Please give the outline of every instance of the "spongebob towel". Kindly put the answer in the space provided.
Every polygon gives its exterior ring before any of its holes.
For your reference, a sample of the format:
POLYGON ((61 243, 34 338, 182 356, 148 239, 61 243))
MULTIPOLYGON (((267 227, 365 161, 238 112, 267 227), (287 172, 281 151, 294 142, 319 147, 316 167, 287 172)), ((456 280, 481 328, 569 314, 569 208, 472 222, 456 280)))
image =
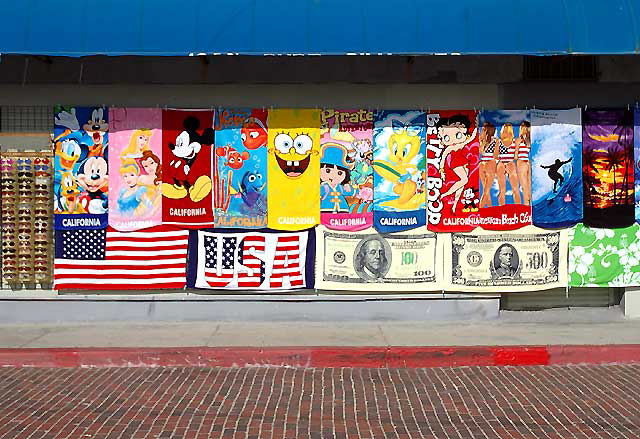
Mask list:
POLYGON ((420 111, 377 111, 374 117, 373 167, 374 171, 374 227, 382 233, 408 230, 426 225, 426 201, 425 184, 426 160, 425 113, 420 111))
POLYGON ((118 231, 132 231, 160 225, 162 221, 161 203, 162 199, 162 168, 161 164, 162 148, 162 110, 151 108, 110 108, 110 144, 109 166, 112 171, 109 181, 109 224, 118 231))
POLYGON ((163 223, 188 228, 212 227, 214 223, 212 188, 212 146, 214 142, 214 111, 204 110, 171 110, 163 110, 162 182, 162 213, 163 223))
POLYGON ((320 111, 312 109, 271 109, 268 113, 268 207, 268 228, 294 231, 313 227, 319 223, 320 209, 320 188, 319 184, 320 170, 320 111))
POLYGON ((215 227, 260 228, 266 227, 267 217, 267 202, 266 198, 267 188, 267 143, 268 135, 266 125, 267 109, 220 108, 216 113, 215 134, 214 181, 213 187, 215 210, 215 227))
MULTIPOLYGON (((108 224, 108 132, 109 128, 108 109, 103 107, 67 107, 57 106, 54 111, 54 143, 55 147, 54 170, 54 195, 55 229, 64 230, 84 228, 89 229, 99 229, 106 228, 108 224)), ((18 167, 19 174, 34 175, 33 165, 28 163, 18 167)))
POLYGON ((329 229, 337 230, 360 231, 373 225, 373 166, 372 138, 373 124, 373 112, 365 109, 347 110, 325 109, 321 111, 321 148, 320 171, 321 223, 329 229))

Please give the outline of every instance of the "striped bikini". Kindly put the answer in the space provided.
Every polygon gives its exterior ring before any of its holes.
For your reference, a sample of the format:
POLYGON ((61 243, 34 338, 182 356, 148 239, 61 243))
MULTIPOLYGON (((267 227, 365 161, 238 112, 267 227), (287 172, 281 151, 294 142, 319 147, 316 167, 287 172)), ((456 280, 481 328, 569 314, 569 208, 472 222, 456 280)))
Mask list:
POLYGON ((525 161, 529 161, 529 157, 530 147, 526 142, 521 142, 519 146, 518 154, 517 159, 520 160, 525 161))
POLYGON ((486 161, 495 160, 494 156, 496 141, 495 137, 486 147, 480 158, 481 161, 486 161))
POLYGON ((515 157, 515 143, 512 143, 510 147, 503 144, 505 143, 500 142, 499 153, 499 157, 498 157, 500 162, 507 163, 513 161, 515 157))

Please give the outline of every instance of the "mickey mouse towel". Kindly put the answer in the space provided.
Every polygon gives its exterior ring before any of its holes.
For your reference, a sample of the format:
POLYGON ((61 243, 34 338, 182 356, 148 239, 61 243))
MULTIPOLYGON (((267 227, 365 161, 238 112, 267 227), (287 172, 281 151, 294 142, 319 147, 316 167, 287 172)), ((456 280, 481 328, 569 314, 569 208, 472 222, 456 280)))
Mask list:
POLYGON ((214 223, 212 186, 212 175, 213 163, 212 146, 214 142, 214 111, 204 110, 173 110, 163 110, 162 122, 163 126, 162 168, 162 215, 163 223, 189 228, 212 227, 214 223))

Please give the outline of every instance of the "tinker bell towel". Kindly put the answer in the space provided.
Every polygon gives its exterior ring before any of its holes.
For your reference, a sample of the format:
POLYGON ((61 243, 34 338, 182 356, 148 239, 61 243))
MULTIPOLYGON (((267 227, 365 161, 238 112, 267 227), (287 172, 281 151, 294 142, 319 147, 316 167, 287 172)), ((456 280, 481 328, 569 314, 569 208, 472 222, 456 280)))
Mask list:
POLYGON ((295 231, 309 228, 318 224, 320 219, 320 188, 319 184, 320 172, 320 111, 315 109, 271 109, 268 113, 268 191, 267 195, 268 217, 268 228, 295 231))
POLYGON ((365 109, 344 110, 324 109, 321 114, 321 148, 320 171, 321 223, 329 229, 355 231, 366 229, 373 224, 373 166, 372 138, 373 124, 373 112, 365 109))
POLYGON ((582 147, 581 109, 551 111, 539 110, 531 110, 531 156, 532 220, 535 226, 546 228, 560 228, 574 225, 583 219, 582 147))
POLYGON ((408 230, 426 225, 426 195, 425 191, 426 163, 425 113, 421 111, 377 111, 374 117, 374 164, 374 227, 382 233, 408 230))
POLYGON ((216 227, 265 228, 267 221, 267 171, 267 144, 268 134, 266 126, 267 109, 244 109, 222 108, 216 112, 215 134, 214 197, 216 227))

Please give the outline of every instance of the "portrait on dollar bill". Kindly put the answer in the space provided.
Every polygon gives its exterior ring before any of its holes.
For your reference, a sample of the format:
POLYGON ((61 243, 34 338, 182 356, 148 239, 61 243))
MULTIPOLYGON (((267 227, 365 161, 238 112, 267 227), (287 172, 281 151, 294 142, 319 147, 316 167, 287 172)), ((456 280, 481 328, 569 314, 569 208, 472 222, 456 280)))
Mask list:
POLYGON ((444 288, 449 291, 505 292, 527 291, 567 287, 568 242, 566 230, 545 230, 529 226, 519 230, 497 234, 480 230, 470 233, 460 233, 444 234, 440 237, 444 259, 444 288))
POLYGON ((318 289, 353 291, 414 291, 427 292, 440 290, 442 275, 442 259, 439 255, 440 248, 437 243, 436 234, 427 230, 425 226, 411 231, 383 234, 371 229, 356 232, 336 231, 321 226, 316 228, 316 285, 318 289))
POLYGON ((391 248, 384 238, 380 235, 372 235, 361 240, 356 246, 353 263, 356 274, 366 281, 381 279, 385 277, 389 270, 392 256, 391 248))
POLYGON ((490 265, 491 275, 492 279, 515 278, 519 277, 520 266, 518 253, 514 246, 508 243, 504 243, 498 248, 494 254, 492 264, 490 265))

